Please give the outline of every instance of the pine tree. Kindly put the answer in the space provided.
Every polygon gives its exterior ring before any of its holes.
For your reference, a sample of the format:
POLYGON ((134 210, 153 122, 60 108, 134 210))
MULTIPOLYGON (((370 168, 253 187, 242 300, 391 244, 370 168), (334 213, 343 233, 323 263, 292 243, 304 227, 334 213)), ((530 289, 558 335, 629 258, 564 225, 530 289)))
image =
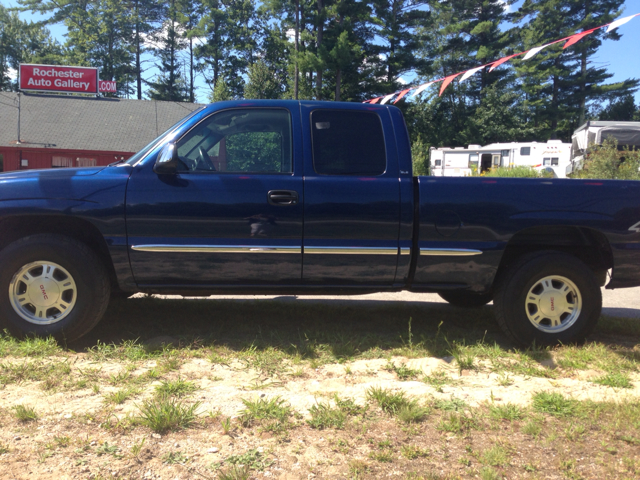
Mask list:
POLYGON ((282 85, 278 82, 274 73, 263 60, 258 60, 249 66, 248 71, 248 81, 244 89, 244 98, 249 99, 277 99, 281 97, 282 93, 282 85))
POLYGON ((183 38, 185 38, 187 43, 187 48, 189 72, 189 101, 193 103, 195 100, 194 83, 196 64, 194 43, 194 39, 204 34, 200 25, 200 20, 203 16, 204 8, 200 0, 179 0, 178 7, 178 20, 180 24, 183 38))
MULTIPOLYGON (((591 59, 605 38, 620 39, 620 34, 615 31, 607 34, 601 28, 564 51, 562 42, 547 47, 531 59, 513 61, 514 65, 521 80, 522 88, 526 96, 525 104, 531 108, 532 121, 538 132, 539 139, 558 138, 569 139, 573 130, 585 121, 590 103, 596 103, 633 92, 639 83, 633 80, 612 84, 605 83, 612 75, 603 68, 595 67, 591 59)), ((522 48, 527 49, 544 44, 552 39, 565 37, 613 21, 620 13, 619 9, 624 0, 526 0, 513 17, 517 21, 527 20, 521 32, 522 48)))
POLYGON ((11 77, 10 70, 17 73, 20 63, 62 64, 66 53, 62 45, 52 38, 48 29, 42 24, 20 20, 17 11, 10 11, 0 4, 0 90, 18 90, 18 80, 11 77))
POLYGON ((132 34, 130 41, 134 55, 134 64, 132 74, 135 80, 136 85, 135 90, 137 99, 143 99, 143 94, 142 88, 143 80, 142 56, 147 50, 145 43, 145 39, 157 32, 162 24, 162 5, 154 0, 128 0, 127 5, 129 9, 132 34))
POLYGON ((422 45, 420 31, 417 27, 427 25, 430 17, 430 12, 424 9, 430 2, 426 0, 372 0, 375 14, 376 34, 383 43, 377 47, 377 54, 383 57, 380 76, 384 76, 384 84, 379 86, 381 92, 393 92, 400 88, 399 79, 405 74, 420 69, 424 69, 427 63, 425 57, 417 58, 416 53, 422 45))
POLYGON ((597 113, 597 119, 605 121, 633 121, 637 111, 640 109, 640 106, 636 107, 633 95, 629 94, 615 100, 610 101, 609 104, 597 113))
POLYGON ((257 15, 254 0, 204 0, 204 14, 200 22, 201 30, 207 41, 196 49, 198 58, 201 63, 200 69, 205 75, 206 81, 211 85, 215 85, 219 77, 223 76, 234 97, 241 98, 243 94, 244 84, 244 76, 255 57, 258 43, 257 38, 257 15))
POLYGON ((214 87, 209 96, 210 102, 214 102, 232 100, 233 98, 232 94, 225 81, 223 77, 219 77, 214 87))
POLYGON ((164 27, 155 37, 158 43, 157 52, 160 62, 158 66, 160 73, 155 80, 147 82, 150 86, 149 97, 155 100, 180 101, 186 101, 188 97, 186 85, 180 71, 182 65, 177 53, 185 47, 185 43, 179 32, 178 11, 176 0, 169 0, 165 6, 166 10, 166 19, 164 27))

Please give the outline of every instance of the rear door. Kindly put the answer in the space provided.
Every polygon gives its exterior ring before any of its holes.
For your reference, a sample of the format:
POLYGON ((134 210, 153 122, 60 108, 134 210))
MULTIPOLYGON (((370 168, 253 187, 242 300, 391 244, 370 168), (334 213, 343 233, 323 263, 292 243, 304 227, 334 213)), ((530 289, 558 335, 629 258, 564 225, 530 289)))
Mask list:
POLYGON ((359 105, 331 104, 324 106, 303 103, 301 107, 302 127, 305 153, 304 174, 305 203, 304 208, 303 278, 304 284, 329 285, 393 285, 399 256, 400 192, 399 172, 394 134, 387 109, 375 108, 364 110, 359 105))

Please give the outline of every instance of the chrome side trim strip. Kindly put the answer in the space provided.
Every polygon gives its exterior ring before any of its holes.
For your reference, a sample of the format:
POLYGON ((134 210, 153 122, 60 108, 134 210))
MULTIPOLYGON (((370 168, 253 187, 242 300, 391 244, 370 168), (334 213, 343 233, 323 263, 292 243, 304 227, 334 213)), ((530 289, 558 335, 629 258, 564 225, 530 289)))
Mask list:
POLYGON ((304 254, 339 254, 362 255, 398 255, 398 248, 394 247, 317 247, 304 247, 304 254))
POLYGON ((420 254, 430 256, 470 256, 479 255, 483 253, 481 250, 469 249, 457 249, 453 248, 449 249, 437 248, 420 248, 420 254))
POLYGON ((302 254, 302 247, 265 246, 239 246, 219 245, 215 246, 207 245, 135 245, 130 248, 135 251, 150 252, 179 253, 285 253, 302 254))
POLYGON ((411 248, 400 248, 400 255, 410 255, 411 253, 411 248))

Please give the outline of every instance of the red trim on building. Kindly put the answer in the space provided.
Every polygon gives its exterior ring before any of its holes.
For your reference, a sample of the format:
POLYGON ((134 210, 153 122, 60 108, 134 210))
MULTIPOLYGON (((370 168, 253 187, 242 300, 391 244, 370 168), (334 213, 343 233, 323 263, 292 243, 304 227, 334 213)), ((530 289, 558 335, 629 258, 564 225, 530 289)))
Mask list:
POLYGON ((80 166, 80 167, 97 166, 104 166, 121 159, 126 160, 136 152, 104 151, 82 150, 70 150, 47 148, 29 148, 27 143, 13 147, 0 147, 0 154, 3 158, 3 171, 23 170, 71 167, 80 166), (26 165, 23 165, 23 160, 26 160, 26 165))

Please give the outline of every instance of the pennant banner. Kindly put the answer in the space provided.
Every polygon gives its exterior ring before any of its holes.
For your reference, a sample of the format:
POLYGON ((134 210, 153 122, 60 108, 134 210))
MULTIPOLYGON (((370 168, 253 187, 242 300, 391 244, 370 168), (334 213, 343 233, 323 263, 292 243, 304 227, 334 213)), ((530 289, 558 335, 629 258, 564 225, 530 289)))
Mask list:
POLYGON ((513 54, 509 56, 504 57, 492 63, 489 72, 493 71, 496 68, 500 65, 519 55, 521 55, 521 53, 516 53, 518 54, 513 54))
POLYGON ((632 19, 640 14, 635 14, 615 21, 608 25, 606 32, 607 33, 608 33, 622 25, 626 24, 628 22, 632 19))
POLYGON ((483 66, 466 71, 463 76, 460 78, 459 83, 461 83, 468 78, 477 72, 483 69, 485 67, 483 66))
POLYGON ((597 29, 593 29, 591 30, 572 35, 567 41, 563 47, 563 49, 565 49, 573 45, 579 41, 586 36, 594 32, 597 29))
POLYGON ((390 100, 397 94, 394 93, 389 95, 388 95, 384 97, 380 103, 381 104, 385 104, 390 100))
POLYGON ((401 91, 397 98, 395 99, 393 103, 395 104, 403 98, 411 89, 411 88, 407 89, 406 89, 402 91, 401 91))
POLYGON ((538 53, 543 49, 549 45, 551 44, 547 44, 542 46, 533 48, 534 49, 529 50, 523 58, 523 60, 527 60, 531 58, 538 53))
POLYGON ((461 74, 461 72, 449 76, 444 79, 441 86, 439 93, 439 96, 441 96, 443 92, 446 88, 457 76, 461 74))
POLYGON ((462 75, 458 83, 461 83, 485 67, 489 67, 489 72, 493 71, 499 66, 520 55, 524 55, 523 60, 528 60, 550 45, 558 43, 565 42, 563 46, 563 50, 575 44, 585 37, 598 30, 606 27, 606 34, 625 24, 635 17, 640 16, 640 13, 629 16, 619 19, 609 24, 604 25, 569 36, 526 51, 517 53, 503 57, 493 62, 465 71, 459 72, 437 80, 434 80, 416 87, 410 87, 383 97, 379 97, 363 102, 364 103, 377 104, 375 103, 385 104, 395 97, 394 104, 398 102, 414 89, 415 91, 408 97, 413 98, 420 94, 427 88, 435 83, 442 82, 439 92, 439 97, 451 82, 460 75, 462 75))
POLYGON ((424 90, 433 84, 437 82, 435 81, 431 81, 433 82, 429 82, 418 87, 415 92, 411 95, 412 98, 423 92, 424 90))

